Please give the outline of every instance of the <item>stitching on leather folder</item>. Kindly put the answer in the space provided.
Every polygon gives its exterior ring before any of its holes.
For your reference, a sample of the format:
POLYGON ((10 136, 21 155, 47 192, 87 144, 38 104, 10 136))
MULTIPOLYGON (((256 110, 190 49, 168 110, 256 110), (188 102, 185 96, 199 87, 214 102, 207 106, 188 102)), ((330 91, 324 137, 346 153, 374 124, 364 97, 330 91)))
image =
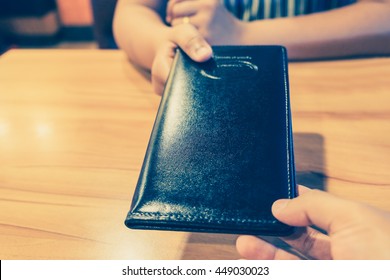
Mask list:
POLYGON ((220 217, 216 218, 212 217, 193 215, 168 214, 150 213, 132 213, 128 216, 150 217, 157 218, 167 218, 172 219, 178 221, 219 221, 226 222, 255 223, 266 223, 273 224, 277 222, 274 220, 257 219, 235 218, 228 218, 220 217))
POLYGON ((287 168, 288 192, 290 199, 292 196, 292 191, 290 177, 291 173, 290 166, 291 166, 290 149, 292 147, 289 147, 290 143, 289 138, 291 137, 290 132, 290 125, 291 125, 289 121, 290 117, 289 108, 289 90, 288 81, 286 78, 288 74, 287 73, 288 69, 286 67, 287 64, 286 59, 287 55, 285 54, 285 50, 286 49, 282 48, 282 51, 284 55, 282 55, 283 63, 282 62, 283 68, 284 77, 285 97, 285 106, 286 114, 285 112, 286 122, 286 140, 287 168))

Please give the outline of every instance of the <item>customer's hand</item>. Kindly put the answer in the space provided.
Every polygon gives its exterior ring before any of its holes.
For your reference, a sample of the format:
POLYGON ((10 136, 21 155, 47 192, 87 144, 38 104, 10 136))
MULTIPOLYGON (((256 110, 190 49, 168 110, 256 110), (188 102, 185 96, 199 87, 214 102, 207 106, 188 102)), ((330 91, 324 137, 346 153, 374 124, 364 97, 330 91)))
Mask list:
POLYGON ((210 46, 202 36, 201 36, 196 28, 190 24, 181 24, 170 28, 169 39, 163 44, 159 48, 153 61, 151 70, 153 87, 155 92, 160 95, 163 93, 165 83, 167 79, 174 57, 176 48, 179 47, 195 61, 200 62, 204 62, 211 58, 212 54, 212 50, 210 46))
MULTIPOLYGON (((308 189, 300 186, 299 191, 300 195, 292 200, 282 199, 275 202, 272 208, 273 215, 282 222, 292 226, 303 227, 290 237, 280 238, 307 258, 316 259, 390 259, 390 213, 369 206, 343 199, 321 191, 308 189), (328 236, 310 227, 312 225, 326 231, 328 236)), ((253 236, 239 236, 236 246, 238 251, 245 259, 300 259, 296 255, 275 247, 261 239, 253 236)))
POLYGON ((212 45, 238 45, 241 41, 241 34, 243 30, 244 23, 237 19, 222 5, 220 0, 169 0, 167 7, 167 16, 166 20, 173 26, 179 25, 183 23, 183 20, 188 22, 198 29, 200 34, 212 45))

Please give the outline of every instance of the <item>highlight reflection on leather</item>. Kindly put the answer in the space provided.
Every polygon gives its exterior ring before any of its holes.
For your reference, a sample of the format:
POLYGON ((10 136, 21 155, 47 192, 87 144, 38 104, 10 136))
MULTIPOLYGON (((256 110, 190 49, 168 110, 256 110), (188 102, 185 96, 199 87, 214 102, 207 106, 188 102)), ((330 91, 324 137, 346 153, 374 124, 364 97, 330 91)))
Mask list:
POLYGON ((161 102, 129 213, 125 222, 128 227, 138 229, 149 229, 275 235, 285 235, 292 233, 292 228, 280 223, 272 216, 271 205, 278 198, 291 198, 296 195, 291 122, 288 84, 287 61, 285 49, 279 46, 250 46, 242 47, 214 47, 214 56, 212 60, 201 64, 191 61, 182 51, 178 51, 161 102))
POLYGON ((214 56, 214 59, 208 63, 213 64, 212 67, 208 67, 199 71, 204 76, 208 78, 215 79, 236 79, 253 77, 257 74, 258 66, 249 61, 233 59, 229 57, 229 58, 214 56))

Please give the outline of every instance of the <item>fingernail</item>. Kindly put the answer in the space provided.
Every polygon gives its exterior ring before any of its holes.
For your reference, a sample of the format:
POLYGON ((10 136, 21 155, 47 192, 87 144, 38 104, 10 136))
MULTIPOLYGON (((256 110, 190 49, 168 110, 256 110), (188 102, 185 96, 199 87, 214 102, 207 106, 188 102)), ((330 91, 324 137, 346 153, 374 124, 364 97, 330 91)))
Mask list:
POLYGON ((202 46, 198 47, 195 51, 197 56, 201 56, 205 55, 209 53, 209 49, 205 46, 202 46))
POLYGON ((211 51, 209 47, 204 45, 195 45, 193 49, 195 55, 197 59, 202 60, 207 59, 211 57, 211 51))
POLYGON ((273 213, 277 213, 283 211, 284 207, 285 209, 289 202, 289 200, 285 199, 282 199, 275 201, 272 206, 272 211, 273 213))

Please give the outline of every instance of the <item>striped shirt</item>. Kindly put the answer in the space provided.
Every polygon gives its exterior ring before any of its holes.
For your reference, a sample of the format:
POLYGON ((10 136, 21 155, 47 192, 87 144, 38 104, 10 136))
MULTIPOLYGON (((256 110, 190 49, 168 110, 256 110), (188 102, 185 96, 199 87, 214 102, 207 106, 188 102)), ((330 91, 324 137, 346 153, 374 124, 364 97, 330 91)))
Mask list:
POLYGON ((355 0, 221 0, 228 10, 234 14, 237 18, 248 21, 259 19, 267 19, 281 17, 288 17, 314 13, 317 12, 324 11, 348 5, 357 1, 355 0))

